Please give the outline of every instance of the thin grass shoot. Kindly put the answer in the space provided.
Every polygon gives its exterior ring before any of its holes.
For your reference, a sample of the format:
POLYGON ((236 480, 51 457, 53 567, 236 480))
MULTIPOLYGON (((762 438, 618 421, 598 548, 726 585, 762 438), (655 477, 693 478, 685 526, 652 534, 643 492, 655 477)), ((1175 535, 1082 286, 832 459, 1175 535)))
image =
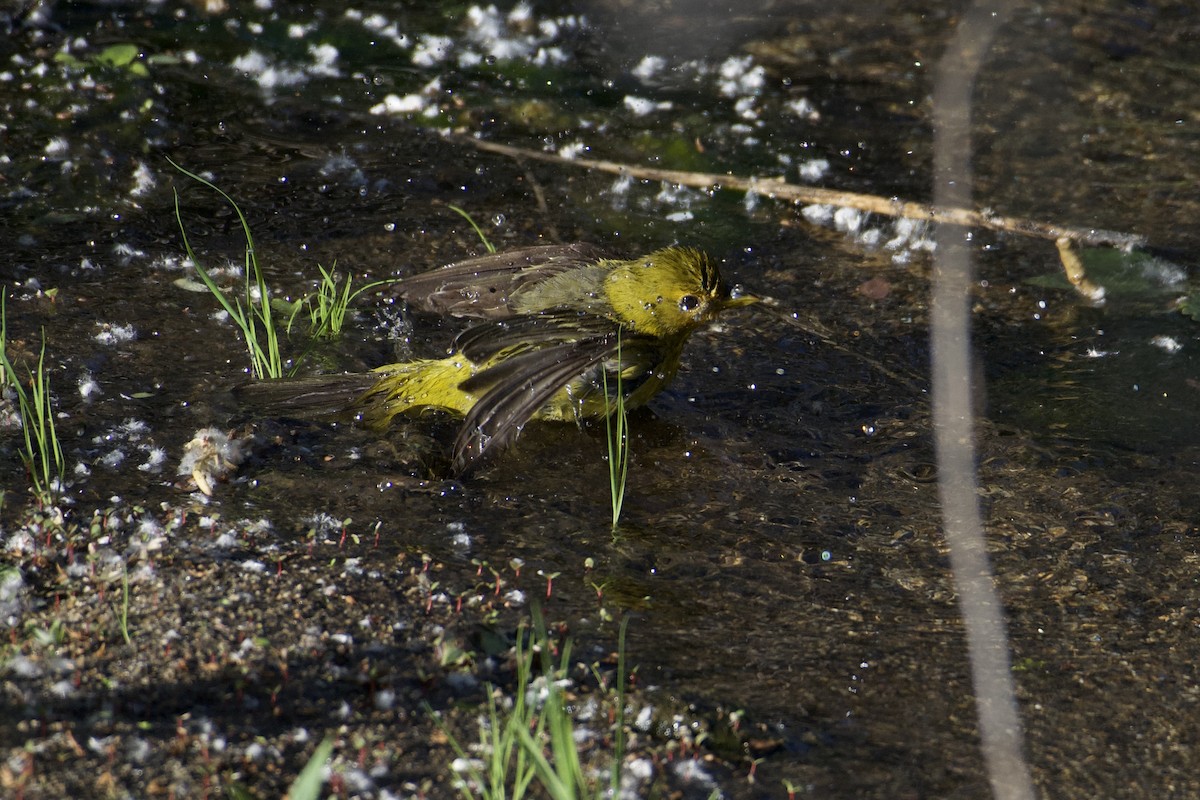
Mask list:
POLYGON ((553 759, 553 764, 546 758, 543 749, 524 728, 518 731, 522 746, 529 754, 537 773, 538 780, 555 800, 575 800, 579 798, 601 797, 603 793, 593 786, 584 771, 574 733, 574 721, 565 706, 562 689, 557 681, 568 672, 570 663, 571 643, 569 639, 562 643, 558 667, 553 664, 545 624, 539 607, 532 608, 535 631, 541 643, 540 652, 547 695, 543 703, 542 710, 550 745, 549 751, 553 759))
POLYGON ((190 243, 182 217, 179 194, 175 191, 175 214, 181 233, 186 253, 202 281, 229 315, 241 332, 249 353, 254 374, 259 379, 284 377, 284 368, 280 340, 270 300, 270 290, 258 260, 249 224, 240 208, 231 196, 211 182, 168 159, 177 170, 220 195, 234 210, 241 225, 245 241, 245 279, 242 293, 231 301, 219 287, 201 263, 190 243))
POLYGON ((492 244, 483 231, 470 214, 462 208, 449 203, 448 207, 461 216, 469 223, 489 253, 496 253, 496 247, 492 244))
POLYGON ((42 341, 36 371, 27 370, 28 390, 24 386, 8 356, 7 322, 5 301, 7 292, 0 292, 0 387, 7 387, 15 396, 23 434, 23 448, 21 456, 29 474, 35 494, 40 501, 49 504, 61 489, 64 475, 64 456, 57 434, 51 402, 49 378, 45 369, 45 330, 42 331, 42 341))
POLYGON ((324 774, 326 763, 332 754, 334 747, 334 740, 328 737, 323 740, 290 787, 286 795, 286 800, 318 800, 321 796, 321 790, 325 781, 324 774))
POLYGON ((385 279, 371 282, 357 289, 353 288, 353 275, 347 275, 343 282, 332 270, 327 270, 318 263, 318 269, 322 276, 316 290, 293 305, 286 329, 289 334, 301 309, 307 309, 309 321, 309 335, 314 339, 330 339, 339 336, 345 324, 351 302, 360 295, 375 288, 397 282, 401 279, 385 279))
POLYGON ((486 755, 484 760, 473 758, 448 729, 440 717, 434 719, 447 737, 468 779, 458 779, 457 787, 464 800, 480 797, 486 800, 521 800, 536 776, 536 770, 519 740, 519 732, 532 728, 536 737, 541 738, 545 722, 543 718, 536 718, 535 710, 527 704, 531 680, 532 654, 523 642, 524 636, 517 639, 515 661, 517 670, 516 685, 512 708, 508 710, 506 718, 502 718, 498 708, 497 694, 493 687, 488 686, 488 723, 480 728, 479 750, 486 755))
POLYGON ((630 454, 628 420, 628 413, 625 403, 621 370, 621 354, 620 333, 618 332, 616 361, 618 365, 615 378, 615 393, 610 395, 607 370, 602 370, 602 387, 605 399, 605 417, 607 460, 610 483, 611 513, 611 524, 614 531, 618 526, 622 513, 628 479, 630 454))
POLYGON ((522 800, 535 785, 553 800, 593 800, 617 796, 624 753, 625 657, 626 620, 622 621, 619 642, 615 747, 608 786, 599 785, 585 771, 573 725, 559 681, 569 673, 571 642, 563 642, 556 665, 552 657, 550 642, 540 609, 534 608, 532 634, 526 643, 525 626, 521 625, 516 646, 517 675, 512 708, 501 715, 494 690, 490 686, 487 725, 481 725, 478 750, 484 757, 473 757, 438 717, 434 717, 449 740, 466 779, 458 782, 458 789, 464 800, 522 800), (531 679, 534 653, 540 653, 544 693, 540 708, 532 702, 537 684, 531 679))

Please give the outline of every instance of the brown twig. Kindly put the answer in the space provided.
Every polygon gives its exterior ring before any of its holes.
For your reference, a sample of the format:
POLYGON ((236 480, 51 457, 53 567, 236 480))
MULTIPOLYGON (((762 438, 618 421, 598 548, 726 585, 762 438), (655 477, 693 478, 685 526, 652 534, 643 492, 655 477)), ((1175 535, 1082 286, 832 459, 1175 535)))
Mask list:
POLYGON ((940 207, 930 204, 860 193, 791 184, 780 178, 749 178, 726 174, 692 172, 640 166, 605 160, 563 157, 555 154, 487 141, 466 135, 452 134, 452 138, 480 149, 518 159, 527 159, 649 180, 656 180, 697 188, 755 192, 765 197, 799 203, 848 207, 880 215, 968 227, 978 227, 1057 241, 1064 239, 1077 245, 1110 246, 1127 249, 1143 246, 1144 238, 1136 235, 1099 229, 1075 228, 969 209, 940 207))
POLYGON ((1055 242, 1067 279, 1080 295, 1095 303, 1102 303, 1106 294, 1103 287, 1097 285, 1088 278, 1075 244, 1070 240, 1064 237, 1059 239, 1055 242))
POLYGON ((546 200, 545 191, 536 177, 530 170, 526 169, 525 174, 526 179, 534 194, 538 210, 546 221, 547 231, 552 241, 558 242, 562 243, 562 238, 553 223, 546 200))

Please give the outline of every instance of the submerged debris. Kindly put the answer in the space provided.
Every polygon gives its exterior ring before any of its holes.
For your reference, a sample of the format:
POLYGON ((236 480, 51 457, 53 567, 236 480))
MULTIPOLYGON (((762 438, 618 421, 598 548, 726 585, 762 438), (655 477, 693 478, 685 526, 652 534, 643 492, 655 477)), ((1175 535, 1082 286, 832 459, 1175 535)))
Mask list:
POLYGON ((236 438, 232 432, 226 433, 214 427, 208 427, 197 431, 194 437, 184 446, 184 454, 177 473, 191 477, 200 491, 207 496, 212 496, 214 483, 228 479, 244 461, 247 454, 246 447, 251 437, 236 438))

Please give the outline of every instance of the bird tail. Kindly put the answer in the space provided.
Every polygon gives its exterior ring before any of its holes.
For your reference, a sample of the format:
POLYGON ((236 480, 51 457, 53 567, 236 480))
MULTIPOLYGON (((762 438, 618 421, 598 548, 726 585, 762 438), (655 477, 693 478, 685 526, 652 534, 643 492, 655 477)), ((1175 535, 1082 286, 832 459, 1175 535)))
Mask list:
POLYGON ((474 373, 470 363, 459 356, 433 360, 419 360, 384 366, 369 373, 350 373, 254 382, 239 386, 234 392, 240 401, 271 414, 309 419, 329 419, 350 418, 359 419, 375 428, 383 429, 399 414, 428 409, 440 409, 464 416, 476 401, 476 396, 460 389, 459 385, 474 373))
POLYGON ((385 428, 396 415, 418 410, 444 410, 464 417, 477 400, 475 395, 461 389, 460 385, 475 372, 471 364, 460 356, 452 356, 444 359, 414 361, 389 365, 376 369, 373 374, 377 381, 355 401, 355 409, 363 421, 376 428, 385 428))
POLYGON ((380 382, 380 377, 374 373, 346 373, 250 382, 237 387, 233 391, 238 401, 268 415, 289 416, 304 419, 333 419, 351 415, 357 399, 380 382))

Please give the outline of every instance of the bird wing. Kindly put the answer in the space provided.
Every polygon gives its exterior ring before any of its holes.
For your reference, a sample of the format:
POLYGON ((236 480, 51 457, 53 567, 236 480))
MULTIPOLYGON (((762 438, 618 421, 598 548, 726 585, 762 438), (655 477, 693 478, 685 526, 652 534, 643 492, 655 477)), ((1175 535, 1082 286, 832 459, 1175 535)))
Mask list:
POLYGON ((460 338, 469 338, 463 351, 472 359, 494 359, 494 363, 463 381, 459 388, 479 397, 464 419, 454 446, 454 469, 459 475, 471 468, 487 451, 498 451, 511 444, 526 423, 547 406, 560 391, 568 390, 582 412, 596 415, 595 395, 606 391, 614 397, 619 385, 626 400, 666 362, 668 346, 659 339, 616 329, 611 320, 573 313, 559 315, 559 325, 553 325, 551 315, 538 315, 475 325, 460 338))
POLYGON ((483 322, 472 326, 458 335, 454 342, 454 348, 476 364, 482 364, 506 351, 510 353, 561 346, 616 334, 617 325, 613 320, 598 315, 568 310, 554 310, 543 313, 520 315, 508 318, 483 322))
POLYGON ((603 372, 607 371, 609 392, 616 393, 618 372, 623 393, 627 396, 643 383, 666 357, 662 341, 619 329, 613 321, 600 316, 564 311, 479 323, 458 336, 455 347, 475 364, 489 364, 458 387, 479 397, 465 418, 454 448, 454 469, 461 473, 474 464, 487 450, 498 450, 511 443, 524 425, 551 401, 555 394, 569 387, 573 398, 581 404, 593 394, 604 391, 603 372))
POLYGON ((511 443, 526 423, 559 391, 617 354, 617 335, 614 329, 609 335, 560 343, 529 347, 507 357, 464 382, 460 388, 472 392, 482 392, 466 416, 455 444, 453 462, 455 471, 461 473, 475 464, 488 450, 501 449, 511 443))
POLYGON ((545 245, 483 255, 454 263, 404 279, 395 285, 395 291, 412 306, 426 312, 447 316, 487 319, 503 319, 516 313, 509 301, 522 289, 559 274, 593 264, 607 257, 602 249, 591 244, 576 243, 565 245, 545 245))

